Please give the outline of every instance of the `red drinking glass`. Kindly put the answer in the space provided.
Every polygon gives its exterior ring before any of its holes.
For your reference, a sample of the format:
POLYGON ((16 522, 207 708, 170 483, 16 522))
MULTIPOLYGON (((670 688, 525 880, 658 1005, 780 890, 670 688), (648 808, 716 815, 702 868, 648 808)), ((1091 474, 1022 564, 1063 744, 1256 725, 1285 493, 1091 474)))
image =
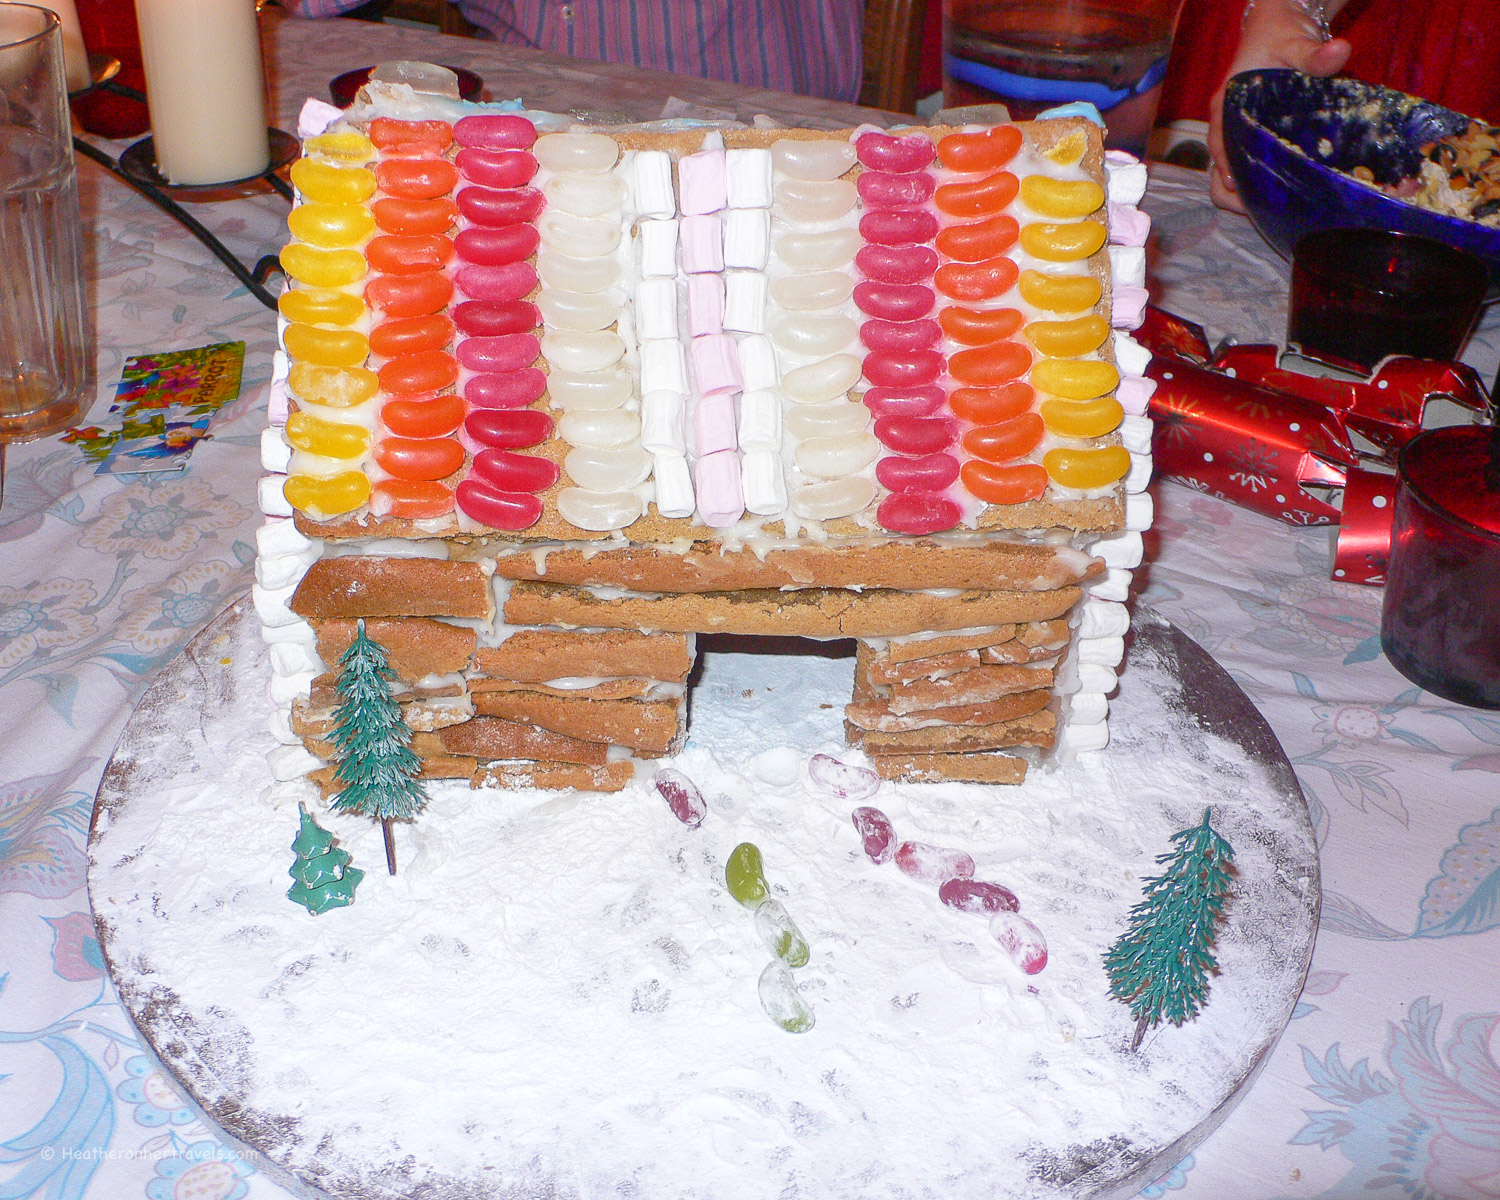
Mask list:
POLYGON ((1466 706, 1500 709, 1500 438, 1490 428, 1470 426, 1430 430, 1407 444, 1400 457, 1389 565, 1382 611, 1381 638, 1386 657, 1405 677, 1436 695, 1466 706))
MULTIPOLYGON (((118 59, 122 67, 114 81, 143 93, 146 88, 134 0, 75 0, 85 47, 92 54, 102 54, 118 59)), ((86 131, 106 138, 121 139, 138 137, 149 129, 149 115, 146 103, 96 88, 70 101, 73 113, 86 131)))

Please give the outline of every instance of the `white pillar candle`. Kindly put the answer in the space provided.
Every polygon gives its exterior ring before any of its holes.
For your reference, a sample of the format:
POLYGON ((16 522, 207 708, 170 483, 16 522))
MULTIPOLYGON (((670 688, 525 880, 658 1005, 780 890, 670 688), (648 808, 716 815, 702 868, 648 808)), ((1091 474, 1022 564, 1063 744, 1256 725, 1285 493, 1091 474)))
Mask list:
POLYGON ((61 25, 67 89, 71 92, 79 91, 93 83, 74 0, 27 0, 54 11, 59 18, 61 25))
POLYGON ((135 0, 158 170, 177 185, 210 184, 247 178, 264 171, 269 162, 264 79, 254 0, 135 0))

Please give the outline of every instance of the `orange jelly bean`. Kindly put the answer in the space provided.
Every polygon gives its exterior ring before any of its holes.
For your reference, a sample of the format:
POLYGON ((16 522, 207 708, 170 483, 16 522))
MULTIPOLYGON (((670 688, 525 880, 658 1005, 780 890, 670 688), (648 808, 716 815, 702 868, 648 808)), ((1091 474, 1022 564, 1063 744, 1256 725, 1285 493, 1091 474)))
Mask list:
POLYGON ((1046 491, 1049 473, 1039 464, 1000 465, 974 459, 962 464, 960 478, 965 488, 976 498, 991 504, 1004 505, 1021 503, 1038 498, 1046 491))
POLYGON ((1040 354, 1055 357, 1076 357, 1096 351, 1110 335, 1110 325, 1104 318, 1096 313, 1071 320, 1059 321, 1033 321, 1026 326, 1024 336, 1040 354))
POLYGON ((1019 268, 1015 262, 1003 255, 974 263, 948 262, 939 267, 934 276, 935 287, 943 295, 959 301, 974 302, 992 299, 1004 294, 1014 286, 1019 274, 1019 268))
POLYGON ((389 393, 408 393, 440 390, 453 385, 458 377, 458 364, 453 355, 443 351, 426 351, 389 360, 380 368, 378 374, 381 388, 389 393))
POLYGON ((1090 401, 1047 400, 1039 408, 1041 418, 1050 432, 1061 437, 1078 438, 1100 437, 1117 429, 1124 415, 1122 406, 1113 397, 1104 397, 1090 401))
POLYGON ((365 255, 371 267, 377 271, 392 275, 410 275, 441 269, 453 257, 454 249, 452 238, 436 235, 394 235, 384 234, 373 238, 365 248, 365 255))
POLYGON ((1002 214, 981 221, 948 226, 940 230, 935 239, 936 248, 946 257, 964 262, 977 262, 1002 253, 1016 242, 1019 232, 1019 224, 1012 216, 1002 214))
POLYGON ((308 402, 339 408, 354 407, 374 397, 378 389, 378 378, 375 372, 362 367, 338 368, 295 362, 290 368, 287 383, 294 396, 308 402))
POLYGON ((369 346, 374 353, 384 358, 391 358, 423 351, 440 350, 447 346, 455 337, 455 325, 451 319, 441 313, 412 317, 390 319, 374 327, 369 335, 369 346))
POLYGON ((452 281, 439 271, 433 270, 411 275, 386 275, 370 280, 365 289, 365 300, 375 309, 389 317, 411 317, 437 313, 444 309, 452 298, 454 289, 452 281))
POLYGON ((425 439, 387 437, 377 444, 374 455, 381 468, 398 479, 416 481, 432 481, 445 478, 462 468, 465 457, 464 449, 456 439, 446 437, 425 439))
POLYGON ((983 217, 999 213, 1015 199, 1021 182, 1013 173, 1000 171, 976 181, 945 184, 937 188, 934 201, 938 210, 953 217, 983 217))
POLYGON ((1038 447, 1046 431, 1042 417, 1033 412, 1027 412, 1010 420, 969 430, 963 437, 962 445, 973 457, 993 463, 1007 462, 1026 456, 1038 447))
POLYGON ((405 120, 383 117, 377 117, 370 123, 368 135, 375 146, 386 149, 410 142, 425 142, 434 143, 439 151, 447 148, 453 142, 453 129, 448 122, 437 120, 405 120))
POLYGON ((394 158, 375 164, 374 171, 380 189, 388 195, 409 199, 431 199, 447 195, 458 182, 458 169, 446 159, 406 159, 394 158))
POLYGON ((1019 310, 1007 308, 979 310, 956 306, 951 306, 941 310, 938 315, 939 324, 946 335, 964 345, 977 346, 1011 337, 1021 326, 1023 318, 1019 310))
POLYGON ((1022 147, 1022 134, 1016 126, 1002 125, 983 132, 951 134, 939 141, 937 145, 938 156, 943 165, 954 171, 966 173, 993 171, 1009 162, 1022 147))
POLYGON ((992 425, 1013 419, 1030 410, 1035 400, 1034 388, 1023 381, 1014 381, 992 388, 957 388, 949 396, 949 405, 954 414, 963 420, 980 425, 992 425))
POLYGON ((948 366, 951 377, 960 384, 980 387, 991 386, 1013 380, 1024 374, 1031 365, 1032 355, 1026 347, 1014 341, 1002 341, 981 347, 957 352, 950 357, 948 366))
POLYGON ((413 199, 386 197, 376 200, 370 205, 377 227, 384 233, 403 235, 435 235, 445 233, 457 219, 459 211, 455 201, 447 196, 427 199, 413 199))
POLYGON ((1088 490, 1107 486, 1124 477, 1130 469, 1130 454, 1122 445, 1094 449, 1077 449, 1059 448, 1048 451, 1043 458, 1043 464, 1048 475, 1061 486, 1081 490, 1088 490))
POLYGON ((364 334, 348 329, 330 329, 302 323, 291 323, 284 330, 283 340, 286 351, 294 360, 329 367, 361 367, 369 353, 369 344, 364 334))
POLYGON ((374 485, 371 498, 371 506, 378 516, 391 516, 399 519, 416 520, 436 518, 453 511, 455 503, 453 490, 438 481, 387 479, 374 485))
POLYGON ((283 485, 283 493, 291 507, 319 520, 344 514, 360 507, 370 496, 370 482, 361 471, 348 471, 329 477, 318 477, 299 474, 289 475, 283 485))
POLYGON ((410 438, 438 438, 452 434, 462 422, 467 412, 467 406, 460 396, 448 393, 420 398, 404 397, 388 401, 381 409, 381 420, 393 435, 410 438))

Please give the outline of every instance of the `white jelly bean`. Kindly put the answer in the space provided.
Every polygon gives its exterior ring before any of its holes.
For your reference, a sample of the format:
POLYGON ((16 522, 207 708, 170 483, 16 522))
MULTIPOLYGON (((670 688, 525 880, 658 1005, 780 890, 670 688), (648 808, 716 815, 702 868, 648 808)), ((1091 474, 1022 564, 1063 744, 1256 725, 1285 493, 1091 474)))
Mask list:
POLYGON ((863 434, 869 429, 870 413, 864 405, 845 401, 835 404, 791 406, 783 415, 784 427, 791 436, 799 440, 824 438, 831 439, 849 438, 863 434))
POLYGON ((841 315, 810 315, 799 314, 783 316, 773 323, 770 333, 773 343, 783 351, 820 357, 836 354, 846 349, 854 342, 857 331, 855 323, 851 318, 841 315))
POLYGON ((581 373, 601 371, 618 362, 625 352, 625 346, 619 335, 612 331, 577 332, 569 331, 553 331, 544 335, 541 344, 543 355, 551 364, 561 369, 581 373))
POLYGON ((586 447, 570 450, 563 463, 569 478, 581 487, 594 492, 606 492, 633 489, 650 477, 652 463, 650 455, 637 448, 613 449, 586 447))
POLYGON ((805 520, 827 520, 852 516, 866 509, 874 500, 877 488, 874 482, 858 475, 844 478, 804 485, 796 490, 792 497, 791 506, 794 513, 805 520))
POLYGON ((575 292, 552 288, 543 288, 536 301, 544 322, 550 328, 586 332, 606 329, 618 319, 622 306, 620 302, 607 294, 575 292))
POLYGON ((795 456, 796 465, 804 474, 820 479, 840 479, 854 474, 875 461, 880 453, 880 442, 871 433, 862 433, 849 437, 815 437, 800 442, 796 447, 795 456))
POLYGON ((853 209, 857 196, 854 184, 844 180, 816 182, 787 179, 778 181, 775 187, 776 203, 782 217, 791 222, 814 223, 838 220, 853 209))
POLYGON ((610 170, 618 159, 619 148, 614 139, 602 134, 580 133, 545 134, 537 138, 532 150, 540 165, 554 172, 598 173, 610 170))
POLYGON ((854 147, 850 142, 820 139, 804 140, 782 139, 771 146, 774 167, 778 172, 792 179, 810 181, 828 181, 837 179, 854 166, 856 159, 854 147))
POLYGON ((558 369, 551 371, 547 383, 551 406, 564 411, 602 411, 616 409, 622 406, 631 398, 634 388, 630 372, 622 365, 617 365, 611 369, 581 373, 558 369))
POLYGON ((777 279, 770 286, 771 295, 782 308, 794 311, 812 311, 825 310, 840 305, 852 295, 854 281, 851 276, 842 272, 822 272, 810 274, 794 274, 777 279))
POLYGON ((620 242, 621 230, 618 222, 602 218, 582 217, 555 210, 547 210, 541 215, 536 224, 543 245, 557 251, 582 258, 597 258, 612 254, 620 242))
POLYGON ((563 174, 552 176, 543 183, 542 190, 550 208, 584 217, 598 217, 617 212, 625 200, 627 188, 624 180, 617 175, 590 175, 563 174))
POLYGON ((559 514, 568 522, 578 528, 593 531, 609 531, 624 528, 639 519, 644 511, 644 505, 638 493, 631 491, 594 492, 575 487, 562 489, 557 495, 556 503, 559 514))
POLYGON ((558 435, 572 446, 605 449, 617 449, 636 445, 640 437, 640 420, 638 414, 627 410, 617 409, 606 411, 576 411, 564 413, 558 423, 558 435))
POLYGON ((863 244, 861 236, 856 229, 842 228, 823 232, 788 234, 778 239, 775 245, 775 256, 790 267, 800 270, 828 270, 840 268, 852 262, 863 244))
POLYGON ((536 256, 538 273, 545 287, 582 293, 599 293, 611 287, 619 278, 621 268, 615 259, 602 257, 589 259, 574 258, 562 253, 543 251, 536 256))
POLYGON ((823 404, 843 396, 858 381, 862 369, 861 360, 853 354, 837 354, 788 372, 783 376, 781 390, 786 397, 797 403, 807 405, 823 404))

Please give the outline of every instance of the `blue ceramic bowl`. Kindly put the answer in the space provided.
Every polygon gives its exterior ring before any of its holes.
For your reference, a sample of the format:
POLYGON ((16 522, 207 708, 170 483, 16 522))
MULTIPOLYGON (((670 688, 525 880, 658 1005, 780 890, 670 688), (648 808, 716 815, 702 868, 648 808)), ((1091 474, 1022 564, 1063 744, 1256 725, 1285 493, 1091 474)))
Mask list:
POLYGON ((1466 129, 1469 117, 1403 93, 1345 78, 1319 78, 1284 69, 1245 72, 1232 78, 1227 86, 1223 128, 1229 164, 1241 198, 1262 235, 1286 258, 1303 234, 1329 228, 1369 228, 1417 234, 1446 243, 1487 262, 1493 284, 1500 281, 1500 229, 1422 208, 1389 195, 1347 173, 1363 164, 1380 183, 1393 184, 1419 173, 1420 145, 1466 129))

